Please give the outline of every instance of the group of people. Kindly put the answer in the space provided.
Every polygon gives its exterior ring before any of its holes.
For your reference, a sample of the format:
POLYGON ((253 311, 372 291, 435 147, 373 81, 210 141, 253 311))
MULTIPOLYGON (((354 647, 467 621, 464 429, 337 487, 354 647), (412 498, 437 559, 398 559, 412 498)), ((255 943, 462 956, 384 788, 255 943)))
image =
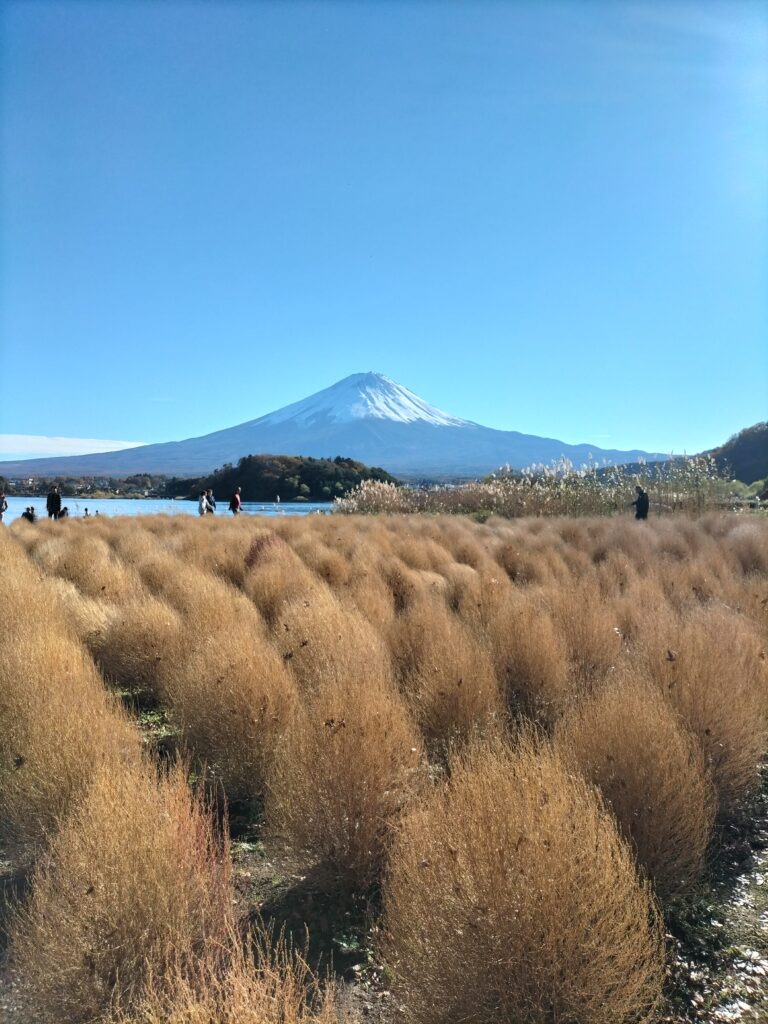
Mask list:
POLYGON ((198 506, 199 515, 202 516, 215 513, 216 507, 216 501, 211 488, 207 490, 201 490, 200 492, 198 506))
MULTIPOLYGON (((58 486, 54 485, 49 492, 46 499, 46 509, 49 518, 58 520, 69 516, 68 507, 62 505, 62 497, 58 486)), ((216 502, 212 488, 201 490, 198 505, 199 515, 213 514, 216 509, 216 502)), ((229 504, 229 510, 234 514, 238 514, 242 511, 241 488, 237 487, 232 495, 229 504)), ((32 523, 38 522, 38 516, 35 507, 31 505, 25 508, 20 518, 32 523)), ((4 515, 8 508, 8 502, 4 492, 0 492, 0 523, 2 523, 4 515)), ((84 511, 84 517, 91 517, 87 506, 84 511)))
MULTIPOLYGON (((28 506, 21 515, 20 518, 32 523, 37 522, 38 517, 34 506, 28 506)), ((49 518, 61 520, 70 516, 69 508, 65 506, 59 509, 58 513, 54 515, 49 512, 49 518)), ((84 511, 84 517, 90 517, 90 513, 87 506, 84 511)), ((2 520, 2 515, 0 515, 0 523, 2 520)), ((95 515, 99 515, 98 510, 95 515)))
MULTIPOLYGON (((49 518, 58 519, 68 517, 69 511, 67 507, 62 507, 61 499, 61 495, 58 487, 54 485, 48 495, 46 502, 46 506, 49 518)), ((25 511, 21 514, 21 518, 29 522, 33 523, 37 521, 38 517, 34 506, 30 506, 25 507, 25 511)), ((8 508, 8 502, 4 492, 0 492, 0 524, 3 520, 4 515, 8 508)))
MULTIPOLYGON (((49 518, 58 520, 69 517, 70 513, 67 506, 62 506, 61 494, 58 486, 54 485, 49 492, 46 499, 46 508, 49 518)), ((31 523, 37 522, 38 516, 34 505, 26 506, 20 518, 31 523)), ((5 493, 0 491, 0 523, 2 523, 4 515, 9 506, 5 493)), ((85 518, 90 516, 89 509, 85 507, 84 514, 85 518)))
MULTIPOLYGON (((62 500, 58 486, 54 485, 47 496, 46 507, 49 518, 60 519, 68 516, 69 512, 66 506, 62 507, 62 500)), ((647 520, 649 509, 649 497, 642 487, 636 486, 637 499, 630 504, 635 508, 635 518, 639 520, 647 520)), ((198 506, 199 515, 215 514, 216 502, 212 488, 200 491, 198 506)), ((241 489, 238 485, 229 501, 229 511, 236 515, 242 511, 241 489)), ((32 523, 37 521, 37 515, 34 506, 28 506, 20 517, 32 523)), ((5 494, 0 491, 0 524, 3 520, 3 516, 9 507, 5 494)), ((90 517, 87 507, 84 512, 85 517, 90 517)))
MULTIPOLYGON (((200 491, 198 502, 198 511, 200 516, 204 516, 210 514, 214 514, 216 509, 216 502, 212 488, 200 491)), ((242 509, 241 492, 241 488, 237 486, 229 502, 229 510, 235 515, 240 513, 242 509)))

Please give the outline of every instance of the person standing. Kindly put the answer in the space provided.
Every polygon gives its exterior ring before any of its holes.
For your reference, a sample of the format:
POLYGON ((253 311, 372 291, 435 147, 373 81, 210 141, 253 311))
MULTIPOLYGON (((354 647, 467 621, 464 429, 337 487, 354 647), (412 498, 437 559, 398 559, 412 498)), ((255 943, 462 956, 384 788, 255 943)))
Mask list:
POLYGON ((242 508, 241 491, 241 487, 237 486, 230 500, 229 508, 232 513, 236 515, 240 513, 242 508))
POLYGON ((211 487, 206 492, 206 499, 209 507, 207 511, 211 514, 215 513, 216 505, 216 501, 211 487))
POLYGON ((49 518, 58 519, 61 508, 61 495, 57 485, 53 485, 47 496, 46 505, 49 518))
POLYGON ((198 506, 199 515, 202 517, 210 510, 207 499, 205 489, 200 491, 198 506))
POLYGON ((635 516, 636 520, 647 520, 649 508, 649 496, 640 485, 636 486, 637 499, 630 504, 636 508, 635 516))
POLYGON ((0 523, 2 523, 4 514, 8 508, 8 503, 5 494, 2 492, 0 492, 0 523))

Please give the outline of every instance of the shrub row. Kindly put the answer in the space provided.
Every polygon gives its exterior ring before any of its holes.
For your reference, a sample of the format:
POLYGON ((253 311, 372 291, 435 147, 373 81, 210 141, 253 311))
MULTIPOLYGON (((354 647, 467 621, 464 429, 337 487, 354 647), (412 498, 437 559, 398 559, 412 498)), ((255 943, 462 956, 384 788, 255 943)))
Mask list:
MULTIPOLYGON (((659 911, 646 876, 663 902, 687 896, 701 877, 716 821, 736 815, 754 788, 768 735, 765 586, 767 523, 725 517, 644 524, 618 520, 491 520, 485 525, 454 519, 322 517, 299 522, 142 520, 59 523, 12 530, 46 578, 40 586, 110 712, 85 646, 108 678, 127 688, 148 689, 167 706, 195 757, 221 779, 230 797, 265 797, 268 825, 301 858, 325 861, 334 884, 364 892, 381 880, 385 910, 382 944, 412 1020, 493 1020, 515 1012, 521 1020, 645 1020, 654 1016, 661 976, 659 911), (528 735, 531 722, 543 731, 536 743, 528 735), (108 579, 100 590, 93 566, 108 579)), ((216 981, 198 987, 184 961, 163 956, 161 942, 153 956, 165 981, 156 989, 138 972, 146 1013, 159 1013, 170 991, 181 1006, 252 982, 212 961, 216 981)), ((154 800, 169 782, 154 782, 154 800)))

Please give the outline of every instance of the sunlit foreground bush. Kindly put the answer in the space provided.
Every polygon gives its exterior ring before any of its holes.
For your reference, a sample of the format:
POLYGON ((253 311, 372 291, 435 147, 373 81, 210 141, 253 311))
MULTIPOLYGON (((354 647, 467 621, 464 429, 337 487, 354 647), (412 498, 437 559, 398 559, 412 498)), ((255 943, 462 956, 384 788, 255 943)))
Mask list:
POLYGON ((759 766, 768 746, 768 664, 765 641, 748 621, 728 608, 714 607, 695 610, 679 618, 673 616, 657 617, 638 645, 638 664, 649 679, 655 682, 698 739, 717 789, 721 817, 727 817, 733 814, 759 782, 759 766))
POLYGON ((597 1024, 652 1020, 660 999, 663 970, 663 950, 660 919, 648 884, 638 877, 632 858, 595 791, 547 749, 537 750, 527 741, 514 753, 478 748, 455 766, 449 786, 403 820, 384 886, 384 950, 409 1019, 424 1024, 443 1024, 447 1021, 498 1022, 582 1021, 597 1024))
POLYGON ((398 616, 391 626, 389 638, 400 685, 413 715, 430 747, 438 754, 452 744, 464 741, 474 733, 492 730, 501 717, 500 691, 492 660, 487 650, 437 596, 418 601, 408 615, 398 616))
POLYGON ((284 735, 273 770, 267 807, 268 819, 275 830, 290 841, 297 850, 308 851, 325 862, 339 886, 364 892, 376 879, 382 865, 392 825, 419 786, 422 749, 418 732, 396 694, 376 685, 367 688, 364 676, 343 684, 333 682, 319 690, 284 735))
POLYGON ((651 686, 635 681, 602 690, 561 721, 556 734, 559 746, 588 780, 598 786, 614 814, 625 837, 631 842, 639 860, 654 881, 658 892, 665 897, 679 895, 689 891, 698 879, 713 829, 716 803, 715 792, 707 772, 703 751, 676 716, 662 694, 651 686))
POLYGON ((104 770, 117 776, 137 763, 140 753, 139 737, 115 702, 104 690, 99 673, 72 631, 57 602, 56 590, 40 579, 20 549, 0 531, 0 558, 3 569, 3 609, 0 619, 0 832, 17 843, 36 845, 54 831, 58 821, 81 796, 95 772, 104 770))
POLYGON ((242 943, 236 935, 231 936, 226 958, 215 960, 203 959, 191 970, 180 970, 177 965, 161 978, 150 977, 145 995, 133 1013, 117 1013, 115 1024, 313 1024, 351 1024, 355 1018, 338 1005, 335 987, 329 983, 321 987, 316 976, 300 953, 287 947, 284 939, 264 933, 253 943, 242 943))
POLYGON ((178 766, 160 778, 149 764, 139 764, 120 771, 101 770, 36 865, 29 902, 17 912, 11 931, 12 954, 22 980, 25 1005, 40 1019, 55 1022, 89 1021, 100 1018, 118 998, 123 1006, 132 1007, 141 998, 152 977, 162 979, 171 969, 185 975, 202 957, 216 961, 217 952, 225 947, 232 925, 232 897, 226 841, 216 838, 208 812, 190 792, 184 772, 178 766))
POLYGON ((296 708, 331 681, 387 688, 394 680, 433 754, 509 715, 516 721, 530 718, 551 729, 569 706, 630 667, 659 686, 705 750, 707 767, 717 782, 721 815, 734 814, 756 781, 756 769, 766 745, 765 640, 768 616, 760 585, 765 573, 766 523, 723 516, 635 523, 632 519, 491 519, 484 527, 456 517, 332 517, 293 520, 219 519, 201 522, 180 517, 45 523, 34 529, 14 524, 13 532, 42 570, 56 573, 50 585, 70 629, 91 649, 109 682, 155 693, 199 760, 221 778, 231 796, 262 795, 277 745, 296 708), (102 592, 96 570, 107 574, 102 592))
POLYGON ((267 843, 287 844, 290 858, 333 889, 370 892, 384 876, 386 952, 413 1020, 640 1021, 650 1018, 659 984, 658 915, 648 885, 665 901, 686 897, 702 874, 716 810, 722 821, 745 812, 768 744, 768 608, 765 601, 768 522, 715 515, 635 523, 631 518, 490 519, 484 526, 457 516, 312 517, 302 520, 147 518, 16 524, 0 535, 5 614, 0 621, 0 794, 4 833, 40 851, 31 899, 14 924, 15 957, 31 1007, 51 1022, 107 1013, 119 997, 123 1013, 146 1022, 248 1020, 246 1005, 273 1007, 288 1021, 330 1014, 330 1003, 303 1004, 286 961, 277 973, 233 942, 226 850, 177 768, 165 779, 140 757, 138 737, 103 685, 161 703, 191 761, 232 798, 265 797, 267 843), (533 720, 554 745, 504 753, 498 737, 523 735, 533 720))

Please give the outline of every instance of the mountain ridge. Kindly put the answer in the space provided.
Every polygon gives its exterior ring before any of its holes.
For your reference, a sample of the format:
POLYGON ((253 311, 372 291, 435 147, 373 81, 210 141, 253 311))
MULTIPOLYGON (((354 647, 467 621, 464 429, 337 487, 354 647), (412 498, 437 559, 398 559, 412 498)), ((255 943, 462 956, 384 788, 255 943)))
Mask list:
POLYGON ((201 436, 104 453, 0 463, 0 474, 10 477, 52 475, 121 475, 140 472, 180 476, 201 475, 251 454, 300 455, 322 458, 342 455, 408 478, 466 478, 484 475, 506 464, 518 468, 551 463, 565 457, 578 466, 593 458, 598 464, 666 460, 666 454, 600 448, 589 444, 570 445, 556 439, 491 428, 452 415, 426 402, 413 392, 383 374, 371 371, 349 376, 301 400, 257 418, 201 436))

